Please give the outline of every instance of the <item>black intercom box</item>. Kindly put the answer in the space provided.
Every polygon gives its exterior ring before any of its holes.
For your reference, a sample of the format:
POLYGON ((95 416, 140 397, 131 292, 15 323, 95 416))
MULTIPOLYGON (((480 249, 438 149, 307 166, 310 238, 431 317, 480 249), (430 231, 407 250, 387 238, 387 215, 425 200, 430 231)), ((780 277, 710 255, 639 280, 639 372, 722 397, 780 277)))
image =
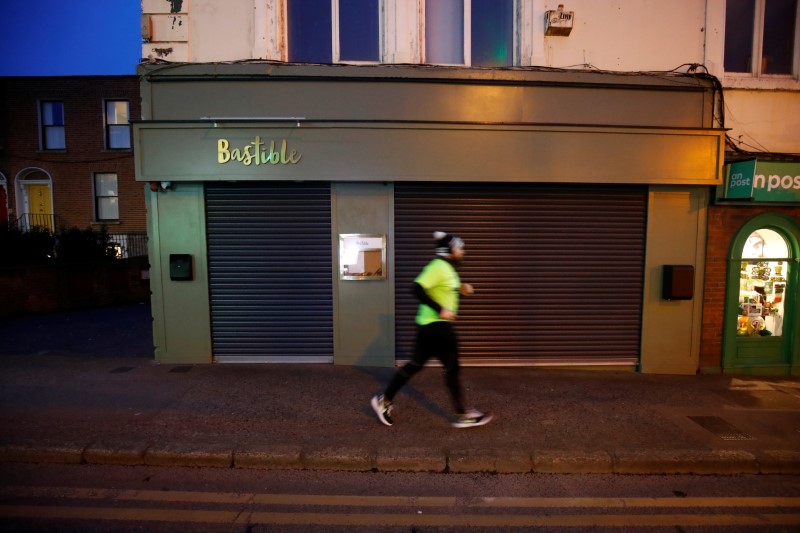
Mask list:
POLYGON ((690 265, 663 265, 662 280, 662 299, 667 300, 690 300, 693 298, 694 284, 694 267, 690 265))
POLYGON ((178 281, 193 280, 192 257, 190 254, 170 254, 169 258, 170 272, 170 279, 178 281))

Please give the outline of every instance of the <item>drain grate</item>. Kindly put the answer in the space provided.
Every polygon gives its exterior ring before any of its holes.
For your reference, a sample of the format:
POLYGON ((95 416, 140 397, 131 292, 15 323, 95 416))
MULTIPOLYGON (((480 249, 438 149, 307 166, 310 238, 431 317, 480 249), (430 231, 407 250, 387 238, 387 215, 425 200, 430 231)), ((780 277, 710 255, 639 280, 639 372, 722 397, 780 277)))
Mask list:
POLYGON ((741 431, 722 418, 714 416, 689 416, 688 418, 713 434, 723 440, 730 441, 756 440, 755 438, 741 431))
POLYGON ((135 367, 119 367, 110 371, 109 373, 125 373, 131 371, 135 367))
POLYGON ((174 373, 185 373, 189 372, 192 368, 191 366, 176 366, 169 370, 169 372, 174 373))

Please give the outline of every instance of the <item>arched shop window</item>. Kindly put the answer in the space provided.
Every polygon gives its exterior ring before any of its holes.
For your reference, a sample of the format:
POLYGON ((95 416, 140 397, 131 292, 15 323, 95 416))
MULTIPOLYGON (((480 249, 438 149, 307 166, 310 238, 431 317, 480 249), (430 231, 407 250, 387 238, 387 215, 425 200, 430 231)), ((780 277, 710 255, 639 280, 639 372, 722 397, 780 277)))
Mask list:
POLYGON ((790 260, 789 245, 783 236, 771 229, 761 228, 751 233, 747 239, 742 250, 741 262, 737 336, 782 336, 784 325, 784 305, 787 292, 787 281, 788 265, 790 260))

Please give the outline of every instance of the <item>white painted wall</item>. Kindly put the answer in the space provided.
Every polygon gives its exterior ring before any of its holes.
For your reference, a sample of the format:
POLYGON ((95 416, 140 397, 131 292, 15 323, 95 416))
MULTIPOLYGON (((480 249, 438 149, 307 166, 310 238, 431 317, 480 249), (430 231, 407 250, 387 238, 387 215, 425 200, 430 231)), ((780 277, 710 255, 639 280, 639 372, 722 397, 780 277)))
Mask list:
MULTIPOLYGON (((747 150, 800 153, 800 83, 796 78, 758 79, 746 76, 726 76, 723 70, 725 0, 515 0, 520 21, 516 35, 518 63, 523 66, 621 71, 668 71, 690 63, 701 64, 721 80, 725 89, 726 127, 731 128, 730 137, 747 150), (559 3, 575 14, 573 31, 567 37, 545 36, 545 11, 557 9, 559 3)), ((285 61, 285 0, 183 0, 180 13, 170 13, 173 3, 166 0, 142 0, 143 30, 151 40, 143 45, 143 56, 177 62, 217 62, 257 59, 285 61)), ((419 63, 421 55, 420 28, 421 0, 382 0, 382 52, 385 63, 419 63)))
POLYGON ((744 150, 780 153, 800 153, 800 91, 760 91, 735 89, 737 90, 725 90, 726 126, 733 129, 727 135, 744 150))
POLYGON ((220 62, 254 58, 258 55, 254 53, 256 45, 254 28, 255 24, 255 3, 263 3, 252 0, 187 0, 190 7, 190 62, 220 62))
POLYGON ((685 63, 702 63, 705 19, 705 6, 703 0, 546 0, 534 0, 534 4, 542 4, 542 21, 546 10, 556 10, 559 4, 564 4, 564 10, 575 12, 573 31, 568 37, 542 37, 544 41, 544 61, 538 64, 549 67, 566 68, 587 65, 595 69, 622 71, 660 71, 671 70, 685 63))

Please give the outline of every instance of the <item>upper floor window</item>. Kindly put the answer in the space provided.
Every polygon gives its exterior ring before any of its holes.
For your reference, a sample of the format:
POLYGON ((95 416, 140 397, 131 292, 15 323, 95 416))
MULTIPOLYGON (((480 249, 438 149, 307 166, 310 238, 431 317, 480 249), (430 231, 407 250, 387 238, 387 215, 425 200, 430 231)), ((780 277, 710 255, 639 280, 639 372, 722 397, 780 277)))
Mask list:
POLYGON ((131 149, 131 136, 129 118, 129 104, 127 101, 112 100, 106 101, 105 118, 105 140, 107 149, 131 149))
POLYGON ((65 138, 64 104, 60 101, 42 101, 40 105, 41 135, 41 142, 43 150, 62 150, 66 149, 65 138))
POLYGON ((424 33, 425 62, 431 64, 447 64, 489 67, 513 66, 514 0, 425 0, 424 33))
POLYGON ((117 174, 113 173, 98 173, 94 175, 94 195, 95 221, 102 222, 115 221, 119 220, 119 204, 117 178, 117 174))
POLYGON ((290 62, 312 63, 357 62, 380 62, 380 29, 379 0, 287 0, 287 26, 288 58, 290 62))
POLYGON ((798 23, 798 0, 726 0, 725 25, 724 68, 727 73, 743 73, 755 75, 791 75, 796 73, 797 51, 800 46, 800 36, 797 31, 798 23))

